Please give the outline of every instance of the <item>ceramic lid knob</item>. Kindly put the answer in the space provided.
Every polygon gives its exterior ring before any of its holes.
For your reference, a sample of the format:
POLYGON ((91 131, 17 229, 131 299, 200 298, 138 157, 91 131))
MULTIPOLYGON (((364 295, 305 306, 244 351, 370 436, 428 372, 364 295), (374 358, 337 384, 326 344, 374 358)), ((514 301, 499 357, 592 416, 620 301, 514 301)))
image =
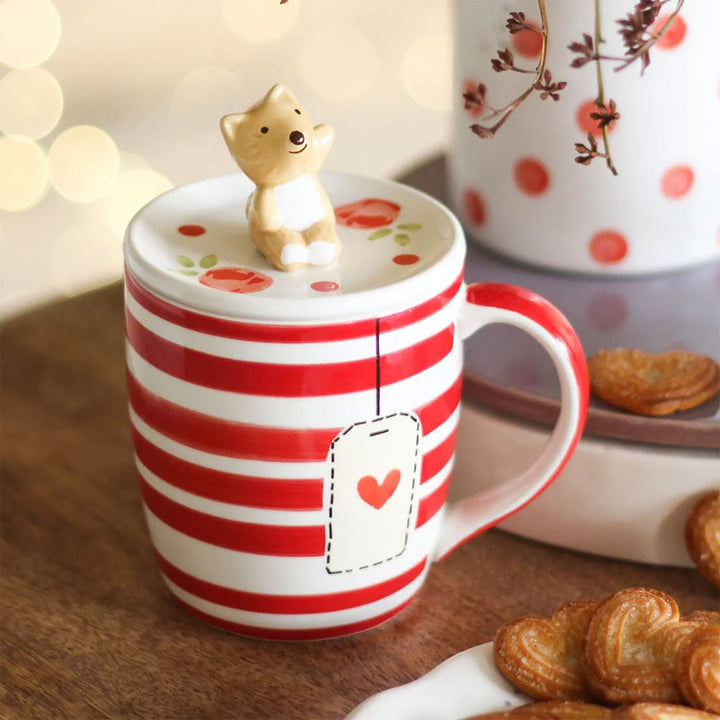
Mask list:
POLYGON ((333 129, 327 125, 313 126, 305 110, 289 90, 278 83, 264 97, 244 112, 226 115, 220 120, 221 131, 229 149, 242 171, 257 186, 247 201, 246 210, 251 239, 260 252, 278 269, 292 271, 309 266, 329 266, 335 262, 340 252, 340 242, 336 231, 334 210, 318 178, 318 171, 328 154, 334 137, 333 129))

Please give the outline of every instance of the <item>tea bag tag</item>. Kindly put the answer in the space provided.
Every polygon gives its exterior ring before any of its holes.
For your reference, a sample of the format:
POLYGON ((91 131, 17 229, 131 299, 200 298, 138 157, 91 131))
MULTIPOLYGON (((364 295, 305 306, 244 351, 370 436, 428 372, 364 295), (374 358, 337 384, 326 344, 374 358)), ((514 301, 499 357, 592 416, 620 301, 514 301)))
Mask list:
POLYGON ((412 412, 399 412, 352 424, 339 433, 331 444, 328 457, 330 474, 327 499, 326 568, 329 573, 343 573, 357 571, 380 564, 400 555, 405 551, 417 516, 417 498, 421 464, 419 449, 421 426, 419 418, 412 412))

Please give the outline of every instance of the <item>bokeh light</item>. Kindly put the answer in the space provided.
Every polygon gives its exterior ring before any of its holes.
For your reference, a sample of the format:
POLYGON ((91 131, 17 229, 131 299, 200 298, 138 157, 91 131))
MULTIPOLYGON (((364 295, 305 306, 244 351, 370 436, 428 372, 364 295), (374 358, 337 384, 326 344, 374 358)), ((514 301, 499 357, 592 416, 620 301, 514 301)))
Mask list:
POLYGON ((119 171, 122 173, 128 170, 140 167, 147 168, 149 164, 140 155, 124 150, 119 150, 119 171))
POLYGON ((163 175, 147 167, 139 166, 127 170, 120 173, 105 201, 105 218, 110 229, 116 237, 122 238, 129 222, 136 213, 147 203, 155 197, 173 187, 172 183, 163 175))
POLYGON ((53 75, 43 68, 14 69, 0 79, 0 130, 6 134, 18 134, 34 139, 40 139, 52 131, 58 123, 63 111, 63 95, 61 87, 53 75))
POLYGON ((74 226, 61 233, 53 244, 49 259, 52 281, 57 291, 67 296, 73 295, 104 284, 121 277, 123 265, 122 244, 102 225, 88 224, 74 226))
POLYGON ((408 94, 421 106, 433 110, 450 112, 452 108, 451 80, 452 76, 452 44, 450 36, 445 34, 419 36, 409 45, 402 60, 402 79, 408 94))
POLYGON ((51 0, 5 0, 0 6, 0 61, 11 67, 18 68, 28 68, 36 66, 48 59, 56 49, 61 35, 61 21, 57 10, 51 0))
POLYGON ((377 78, 379 66, 377 51, 370 38, 365 34, 349 25, 334 23, 318 27, 307 36, 299 52, 299 71, 304 81, 319 96, 339 102, 352 100, 362 96, 377 78))
POLYGON ((119 167, 119 154, 115 143, 109 135, 97 127, 86 125, 70 127, 56 137, 51 146, 48 154, 51 181, 57 192, 70 201, 81 203, 91 202, 102 198, 107 194, 116 178, 119 167))
POLYGON ((207 117, 213 120, 212 128, 217 129, 217 121, 221 116, 230 112, 236 107, 241 110, 247 102, 243 96, 245 89, 240 77, 224 67, 203 66, 190 71, 177 85, 173 96, 172 107, 173 111, 187 121, 187 117, 200 116, 203 123, 207 117))
POLYGON ((0 141, 0 209, 17 212, 29 209, 41 201, 48 189, 48 171, 47 160, 40 146, 31 139, 20 136, 1 136, 0 141))
POLYGON ((295 1, 282 4, 277 0, 221 0, 223 18, 232 32, 247 42, 259 44, 278 39, 290 30, 298 17, 300 2, 295 1))

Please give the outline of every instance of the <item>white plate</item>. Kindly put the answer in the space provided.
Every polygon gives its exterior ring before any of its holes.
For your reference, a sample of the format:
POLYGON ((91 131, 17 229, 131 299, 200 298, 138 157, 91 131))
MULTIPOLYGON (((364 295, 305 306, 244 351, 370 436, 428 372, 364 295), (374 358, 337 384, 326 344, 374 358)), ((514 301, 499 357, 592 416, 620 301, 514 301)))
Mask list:
MULTIPOLYGON (((517 513, 501 523, 500 528, 534 540, 580 551, 637 562, 684 567, 693 567, 684 544, 684 524, 694 502, 704 494, 718 489, 720 482, 717 450, 667 447, 583 436, 565 468, 548 489, 517 513)), ((549 428, 528 424, 464 402, 459 425, 456 458, 448 500, 456 500, 519 475, 543 450, 550 432, 549 428)))
POLYGON ((492 643, 485 643, 462 652, 448 659, 425 675, 414 681, 379 693, 370 697, 348 715, 346 720, 460 720, 480 713, 506 710, 531 702, 529 698, 511 685, 498 671, 493 660, 492 643))

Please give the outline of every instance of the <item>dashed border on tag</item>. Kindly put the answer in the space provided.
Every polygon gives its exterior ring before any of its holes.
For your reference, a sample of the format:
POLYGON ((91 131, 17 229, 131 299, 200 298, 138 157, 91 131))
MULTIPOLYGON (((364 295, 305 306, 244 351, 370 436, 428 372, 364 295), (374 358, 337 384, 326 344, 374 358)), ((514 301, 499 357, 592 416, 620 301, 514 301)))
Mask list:
POLYGON ((418 473, 419 441, 422 430, 420 420, 414 413, 406 412, 396 412, 391 414, 357 422, 344 429, 334 438, 330 446, 329 457, 331 463, 327 531, 326 558, 326 571, 330 574, 342 574, 361 570, 380 565, 402 555, 407 547, 415 498, 416 484, 418 473), (336 444, 346 435, 357 427, 378 422, 392 418, 398 416, 409 417, 417 426, 410 498, 407 517, 405 536, 402 549, 396 553, 383 559, 353 568, 341 570, 330 570, 330 556, 333 538, 332 531, 335 476, 334 456, 336 444))

